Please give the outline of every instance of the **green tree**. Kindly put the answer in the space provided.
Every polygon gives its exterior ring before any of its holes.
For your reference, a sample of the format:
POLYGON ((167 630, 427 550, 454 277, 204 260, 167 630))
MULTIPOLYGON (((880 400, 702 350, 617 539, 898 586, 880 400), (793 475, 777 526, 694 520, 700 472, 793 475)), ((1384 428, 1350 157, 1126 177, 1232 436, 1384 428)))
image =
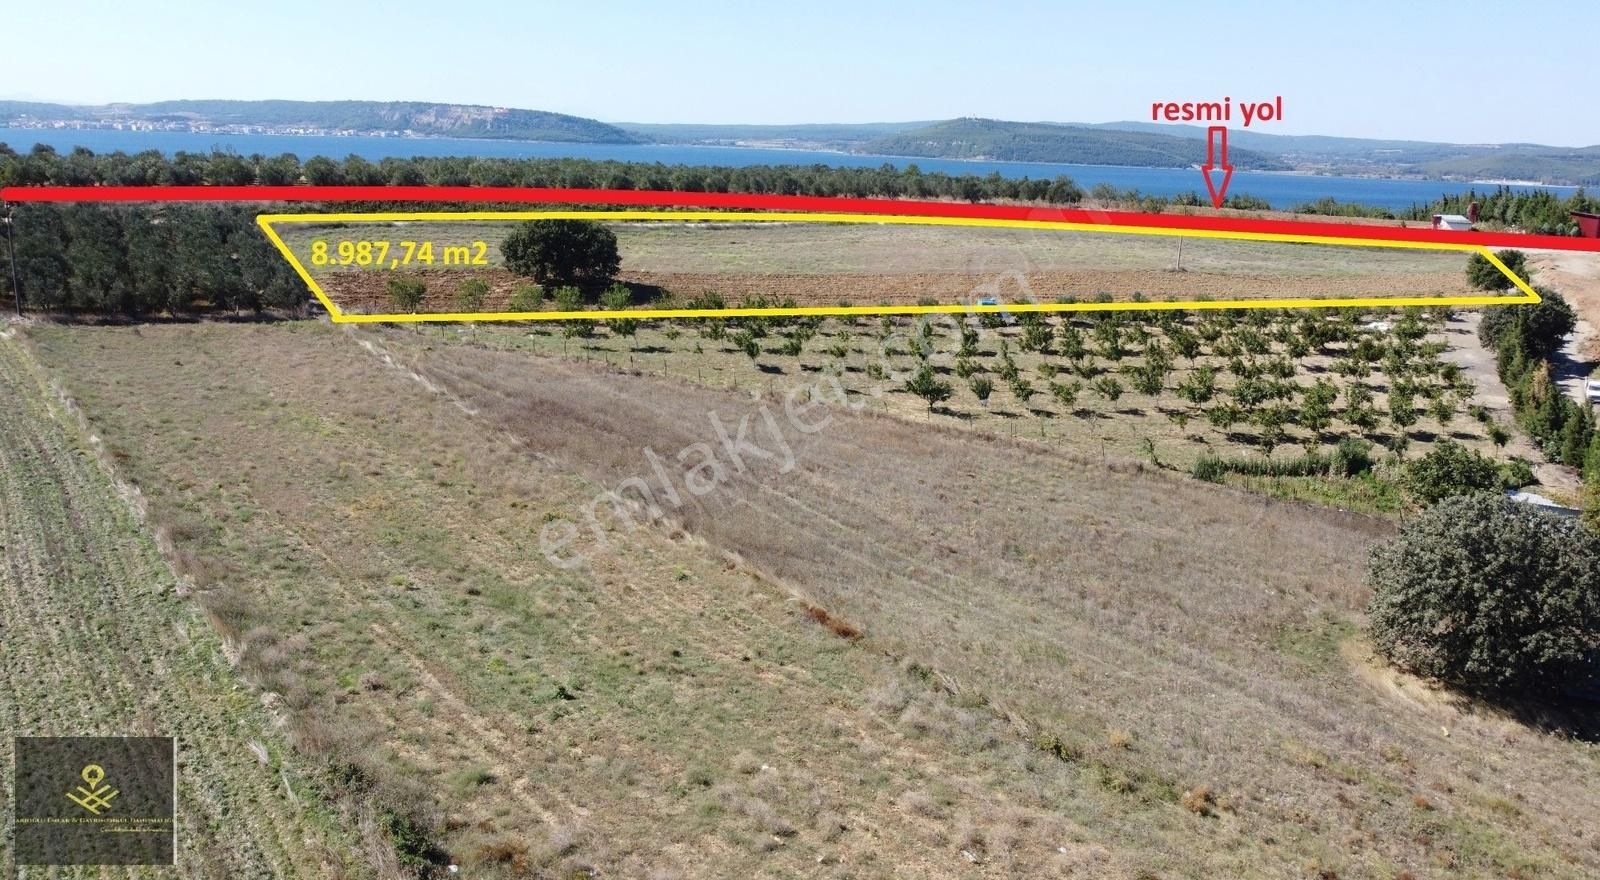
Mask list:
POLYGON ((1493 492, 1503 489, 1501 470, 1494 461, 1451 440, 1445 439, 1436 444, 1434 448, 1425 454, 1406 463, 1403 470, 1402 484, 1408 493, 1423 505, 1433 505, 1446 498, 1478 492, 1493 492))
MULTIPOLYGON (((175 284, 173 258, 175 247, 172 224, 163 222, 148 208, 135 208, 124 223, 125 248, 132 302, 132 314, 137 315, 166 309, 175 284)), ((281 264, 286 263, 274 248, 271 257, 281 264)))
POLYGON ((1210 401, 1215 396, 1217 371, 1215 367, 1207 365, 1192 370, 1177 387, 1176 392, 1179 397, 1198 407, 1210 401))
POLYGON ((1306 390, 1299 410, 1299 421, 1314 437, 1318 436, 1329 427, 1332 421, 1332 405, 1337 398, 1338 390, 1333 383, 1325 379, 1319 379, 1315 384, 1306 390))
POLYGON ((397 277, 387 280, 387 293, 398 309, 407 312, 415 312, 426 297, 427 285, 422 279, 409 277, 397 277))
POLYGON ((59 209, 53 205, 24 205, 15 208, 12 229, 16 259, 15 268, 25 305, 33 308, 56 309, 69 305, 68 292, 67 233, 59 209))
POLYGON ((1114 404, 1122 396, 1124 389, 1120 382, 1112 376, 1102 376, 1092 384, 1091 388, 1108 402, 1114 404))
MULTIPOLYGON (((1481 254, 1473 252, 1468 261, 1467 274, 1468 282, 1473 288, 1483 290, 1504 290, 1512 287, 1513 283, 1502 271, 1481 254)), ((1525 253, 1517 250, 1500 250, 1494 255, 1515 274, 1524 280, 1528 278, 1525 253)))
POLYGON ((1373 548, 1367 578, 1374 595, 1368 607, 1369 633, 1377 652, 1399 667, 1477 692, 1518 695, 1531 691, 1553 692, 1594 682, 1600 673, 1600 538, 1575 523, 1495 495, 1477 494, 1447 499, 1402 525, 1398 536, 1373 548))
POLYGON ((1017 376, 1008 381, 1008 385, 1013 395, 1022 405, 1026 406, 1034 395, 1038 393, 1029 380, 1020 376, 1017 376))
POLYGON ((621 267, 616 235, 607 227, 591 220, 529 220, 516 228, 501 244, 501 251, 508 269, 520 275, 532 277, 542 285, 575 285, 609 282, 621 267))
POLYGON ((934 405, 949 399, 952 394, 952 388, 949 383, 939 379, 930 365, 923 364, 905 384, 906 390, 926 401, 930 412, 934 405))
POLYGON ((68 286, 70 307, 103 313, 135 313, 129 277, 121 218, 118 211, 101 205, 79 204, 66 208, 65 227, 67 240, 66 259, 71 271, 68 286))
POLYGON ((233 251, 242 291, 239 301, 240 307, 247 307, 258 313, 267 308, 288 310, 297 315, 303 314, 307 301, 308 293, 303 283, 273 245, 251 224, 236 229, 228 239, 229 248, 233 251))
POLYGON ((244 291, 242 283, 227 243, 229 233, 235 226, 226 209, 207 206, 185 206, 180 210, 164 214, 164 220, 174 226, 173 287, 167 305, 168 311, 174 313, 191 311, 202 299, 217 308, 236 308, 244 291))
POLYGON ((1254 413, 1253 420, 1258 428, 1255 441, 1262 449, 1268 457, 1287 437, 1286 425, 1289 419, 1289 412, 1284 405, 1276 404, 1260 408, 1254 413))
POLYGON ((1493 307, 1485 310, 1479 324, 1478 335, 1485 347, 1498 351, 1508 344, 1507 337, 1514 337, 1520 342, 1524 356, 1536 359, 1547 358, 1559 349, 1576 324, 1576 314, 1568 302, 1558 292, 1541 287, 1537 289, 1541 298, 1540 303, 1493 307))
POLYGON ((1390 391, 1388 401, 1390 422, 1401 437, 1405 436, 1409 428, 1417 422, 1419 415, 1414 403, 1414 395, 1408 391, 1395 386, 1390 391))
POLYGON ((1050 389, 1051 393, 1064 410, 1071 411, 1075 406, 1083 386, 1078 380, 1066 383, 1050 383, 1050 389))

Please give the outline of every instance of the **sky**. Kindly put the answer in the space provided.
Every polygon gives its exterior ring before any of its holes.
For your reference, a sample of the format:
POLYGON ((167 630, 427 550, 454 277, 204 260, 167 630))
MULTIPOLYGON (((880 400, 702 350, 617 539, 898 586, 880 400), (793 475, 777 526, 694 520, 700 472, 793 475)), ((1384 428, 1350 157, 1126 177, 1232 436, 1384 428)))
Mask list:
POLYGON ((276 0, 248 4, 186 0, 139 2, 15 3, 5 16, 7 62, 0 69, 0 98, 78 103, 139 102, 180 98, 417 100, 541 109, 619 122, 795 123, 930 120, 964 116, 1078 122, 1149 120, 1153 101, 1284 100, 1284 120, 1250 127, 1267 133, 1396 138, 1475 143, 1524 141, 1570 146, 1600 144, 1593 52, 1600 33, 1600 4, 1578 0, 1520 3, 1418 0, 1330 2, 1094 2, 1014 3, 742 2, 389 2, 276 0))

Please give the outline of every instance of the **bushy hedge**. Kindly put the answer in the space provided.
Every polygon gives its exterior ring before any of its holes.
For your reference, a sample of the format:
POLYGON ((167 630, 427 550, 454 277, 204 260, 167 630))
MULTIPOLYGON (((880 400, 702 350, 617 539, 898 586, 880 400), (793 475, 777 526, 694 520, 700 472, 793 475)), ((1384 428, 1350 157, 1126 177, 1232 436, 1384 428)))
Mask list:
POLYGON ((1254 476, 1289 477, 1319 476, 1350 477, 1370 471, 1373 465, 1370 442, 1348 437, 1341 440, 1332 453, 1314 451, 1290 458, 1250 457, 1227 458, 1208 453, 1197 459, 1190 472, 1194 477, 1212 482, 1221 482, 1224 475, 1232 473, 1254 476))

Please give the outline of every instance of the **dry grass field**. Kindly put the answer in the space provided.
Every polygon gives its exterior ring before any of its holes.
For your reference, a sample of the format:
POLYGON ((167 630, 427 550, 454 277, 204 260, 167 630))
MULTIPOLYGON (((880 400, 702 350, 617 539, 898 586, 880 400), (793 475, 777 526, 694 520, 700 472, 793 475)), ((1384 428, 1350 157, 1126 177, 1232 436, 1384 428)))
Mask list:
MULTIPOLYGON (((1149 299, 1316 297, 1441 296, 1469 293, 1464 282, 1465 255, 1452 252, 1165 237, 1146 235, 884 224, 619 222, 607 224, 617 233, 624 280, 646 290, 665 290, 681 301, 711 290, 734 303, 748 296, 790 298, 800 305, 949 303, 996 295, 1008 301, 1145 297, 1149 299)), ((409 274, 428 280, 430 295, 422 311, 454 310, 453 295, 467 277, 482 277, 492 288, 483 310, 503 310, 521 281, 501 266, 499 244, 514 226, 495 222, 422 222, 386 224, 285 224, 284 238, 309 268, 312 241, 411 240, 456 245, 483 240, 489 268, 450 270, 440 266, 409 274)), ((368 312, 389 310, 385 286, 392 272, 331 265, 314 272, 340 307, 368 312)))
MULTIPOLYGON (((433 333, 306 325, 26 328, 32 354, 78 403, 118 470, 135 483, 217 624, 236 669, 283 718, 295 765, 355 788, 391 832, 420 834, 400 855, 460 862, 469 876, 1182 877, 1590 877, 1600 873, 1600 751, 1463 705, 1372 666, 1359 643, 1362 559, 1387 522, 1262 498, 1129 463, 1056 450, 834 403, 825 372, 784 371, 768 396, 708 386, 678 370, 666 378, 433 333)), ((212 750, 249 756, 242 732, 212 750)), ((276 788, 255 808, 292 812, 276 788)))
MULTIPOLYGON (((177 868, 185 877, 372 877, 373 849, 361 846, 358 822, 342 822, 305 786, 303 765, 289 754, 280 729, 281 714, 263 706, 254 690, 231 668, 224 642, 158 552, 157 543, 138 513, 138 497, 131 487, 114 482, 98 460, 101 450, 8 329, 0 335, 0 531, 0 732, 0 799, 11 795, 12 736, 95 735, 102 736, 179 735, 178 812, 185 844, 177 849, 177 868)), ((0 869, 9 877, 114 876, 109 871, 60 869, 52 873, 16 865, 8 846, 0 845, 0 869)), ((170 869, 141 876, 172 876, 170 869)))

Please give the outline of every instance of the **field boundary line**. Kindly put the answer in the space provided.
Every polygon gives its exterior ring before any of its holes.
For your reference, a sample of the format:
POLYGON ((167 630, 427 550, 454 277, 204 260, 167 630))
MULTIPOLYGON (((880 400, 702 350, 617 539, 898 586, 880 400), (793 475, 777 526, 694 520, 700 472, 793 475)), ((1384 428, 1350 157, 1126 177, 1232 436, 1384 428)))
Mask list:
POLYGON ((947 313, 1079 312, 1308 308, 1391 308, 1411 306, 1486 306, 1536 303, 1541 300, 1536 291, 1482 244, 1441 241, 1392 240, 1319 234, 1139 226, 1060 220, 816 212, 597 210, 539 210, 531 211, 320 213, 259 214, 256 222, 336 323, 433 323, 794 316, 915 315, 947 313), (276 224, 395 222, 500 222, 546 219, 651 222, 787 222, 1001 228, 1238 240, 1473 253, 1484 257, 1511 281, 1520 296, 1482 295, 1411 297, 1282 298, 1085 303, 951 303, 927 305, 842 306, 707 309, 650 309, 517 312, 347 313, 334 302, 277 231, 276 224))

